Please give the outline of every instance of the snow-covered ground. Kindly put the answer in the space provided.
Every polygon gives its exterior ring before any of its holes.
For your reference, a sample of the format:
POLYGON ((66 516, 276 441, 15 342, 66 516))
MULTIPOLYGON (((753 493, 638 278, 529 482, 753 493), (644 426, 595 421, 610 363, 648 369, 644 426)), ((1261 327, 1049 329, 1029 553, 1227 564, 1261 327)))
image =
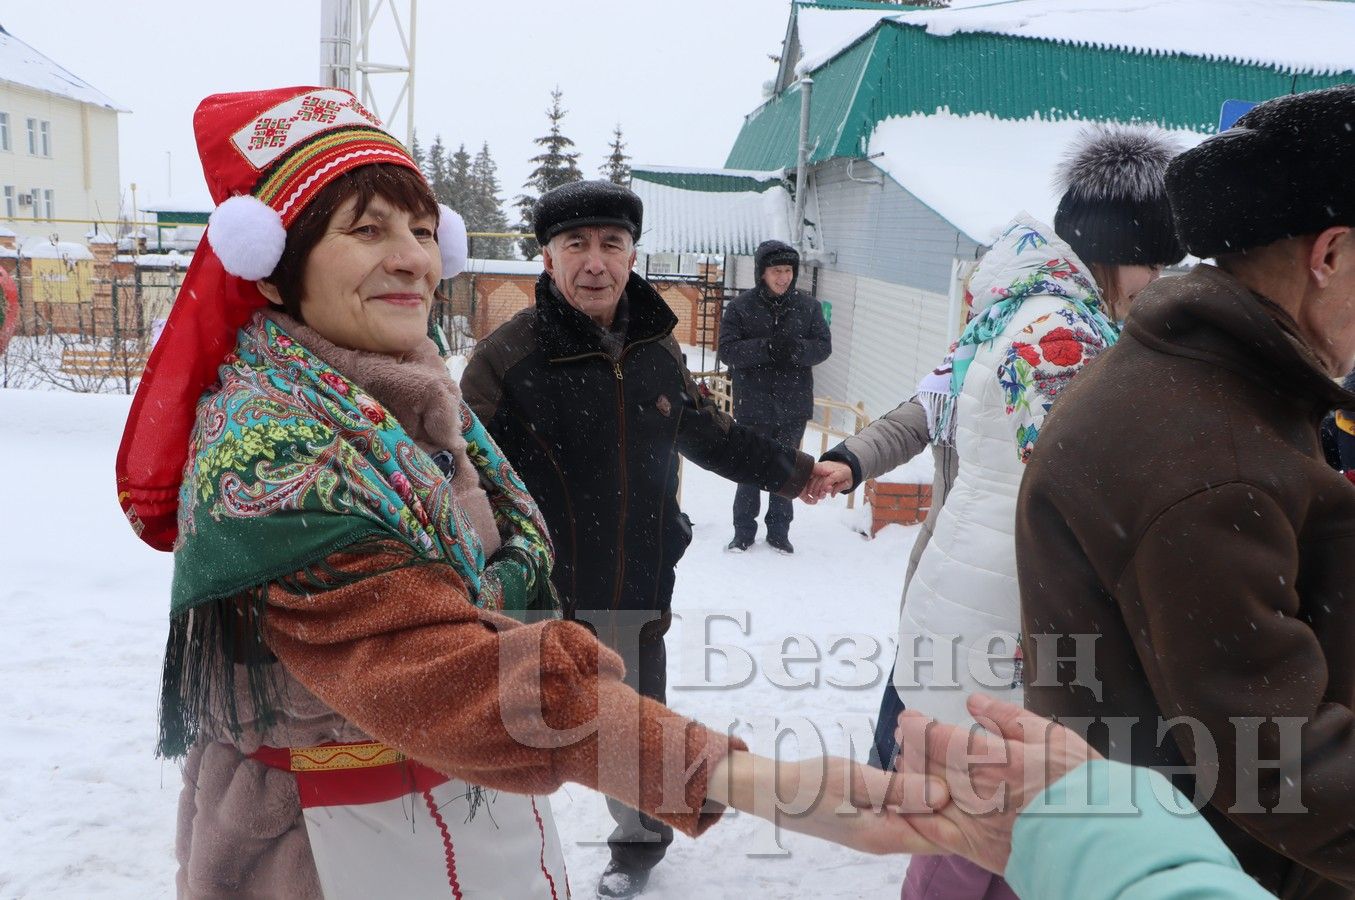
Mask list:
MULTIPOLYGON (((0 558, 0 898, 152 898, 173 896, 175 807, 180 781, 178 767, 153 756, 158 679, 165 632, 171 558, 148 549, 135 538, 117 509, 112 464, 129 397, 0 390, 0 508, 4 518, 0 558)), ((878 640, 887 667, 903 572, 915 529, 891 527, 869 542, 852 530, 843 502, 797 507, 794 557, 781 557, 759 543, 747 555, 725 555, 733 486, 688 464, 682 500, 695 525, 695 540, 679 568, 674 608, 680 618, 669 637, 670 704, 718 728, 738 717, 740 732, 758 752, 771 753, 775 721, 787 726, 815 724, 829 753, 849 753, 865 757, 883 673, 850 662, 878 640), (746 651, 754 670, 740 687, 711 687, 744 665, 742 653, 704 675, 701 627, 708 621, 711 645, 726 644, 746 651), (783 641, 796 635, 784 655, 804 659, 819 647, 823 661, 767 665, 782 655, 783 641), (870 686, 836 687, 829 682, 865 682, 870 686), (733 622, 746 616, 746 635, 733 622)), ((903 857, 869 857, 790 833, 780 836, 781 856, 769 826, 749 816, 733 816, 695 842, 680 835, 650 884, 652 898, 895 897, 907 860, 903 857)), ((576 897, 588 897, 607 858, 604 840, 612 825, 600 795, 572 784, 552 797, 576 897)), ((782 741, 787 758, 822 752, 811 729, 808 746, 782 741)))

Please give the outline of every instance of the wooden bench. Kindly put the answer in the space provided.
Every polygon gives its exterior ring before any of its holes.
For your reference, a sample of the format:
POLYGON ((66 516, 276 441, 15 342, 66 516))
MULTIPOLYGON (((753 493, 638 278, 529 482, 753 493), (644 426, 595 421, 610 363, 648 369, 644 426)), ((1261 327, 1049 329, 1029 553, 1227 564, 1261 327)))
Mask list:
POLYGON ((71 376, 94 377, 121 377, 127 372, 138 376, 145 367, 147 358, 145 354, 133 352, 121 353, 112 350, 93 348, 67 347, 62 350, 60 368, 63 373, 71 376))

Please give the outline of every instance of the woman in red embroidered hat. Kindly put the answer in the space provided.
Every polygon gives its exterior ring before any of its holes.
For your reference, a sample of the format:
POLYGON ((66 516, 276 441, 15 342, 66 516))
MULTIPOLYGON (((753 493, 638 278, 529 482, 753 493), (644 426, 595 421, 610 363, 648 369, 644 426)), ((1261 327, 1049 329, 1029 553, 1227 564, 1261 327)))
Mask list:
POLYGON ((301 87, 207 97, 194 116, 199 150, 217 207, 134 401, 118 456, 119 501, 144 541, 176 556, 162 694, 160 753, 186 759, 177 844, 180 896, 373 897, 565 897, 570 891, 546 794, 570 780, 594 787, 694 835, 715 822, 724 803, 769 815, 777 786, 827 778, 815 809, 786 826, 871 852, 930 850, 897 808, 906 802, 923 815, 921 776, 894 782, 842 760, 775 764, 623 686, 621 662, 581 625, 558 620, 549 578, 553 552, 536 505, 460 395, 426 329, 436 285, 465 265, 465 233, 459 216, 438 204, 408 152, 345 90, 301 87))

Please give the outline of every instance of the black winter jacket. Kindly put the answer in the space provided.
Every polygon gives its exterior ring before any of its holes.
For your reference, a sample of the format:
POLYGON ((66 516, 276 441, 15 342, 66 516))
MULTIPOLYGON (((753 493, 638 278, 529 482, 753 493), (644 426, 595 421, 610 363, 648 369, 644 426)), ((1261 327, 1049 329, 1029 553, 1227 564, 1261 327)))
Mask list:
POLYGON ((826 360, 831 354, 831 334, 818 300, 792 287, 784 296, 777 298, 761 285, 741 294, 728 304, 722 318, 719 342, 719 358, 731 369, 735 418, 740 422, 767 424, 805 421, 813 417, 813 384, 812 367, 826 360), (771 339, 776 335, 787 335, 794 339, 794 351, 787 361, 774 361, 768 352, 771 339))
POLYGON ((807 482, 814 462, 808 455, 769 441, 740 426, 700 396, 671 333, 677 318, 648 283, 632 273, 626 288, 628 320, 624 349, 616 361, 603 350, 600 332, 586 316, 553 295, 548 274, 537 283, 535 307, 523 311, 479 343, 460 382, 465 399, 489 430, 540 506, 556 546, 555 584, 568 605, 584 610, 666 610, 672 597, 673 568, 691 540, 690 527, 677 502, 678 454, 733 481, 754 483, 787 496, 797 496, 807 482))

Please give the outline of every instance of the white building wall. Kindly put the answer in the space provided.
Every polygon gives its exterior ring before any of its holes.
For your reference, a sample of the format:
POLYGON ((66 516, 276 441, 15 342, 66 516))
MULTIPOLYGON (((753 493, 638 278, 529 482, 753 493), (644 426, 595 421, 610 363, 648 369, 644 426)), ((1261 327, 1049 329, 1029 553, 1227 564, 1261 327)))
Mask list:
MULTIPOLYGON (((849 273, 819 268, 817 275, 817 297, 832 304, 832 313, 830 327, 834 349, 828 360, 814 368, 815 395, 854 403, 858 399, 849 395, 849 370, 853 354, 857 277, 849 273)), ((806 287, 811 279, 801 275, 806 287)))
POLYGON ((726 285, 741 291, 750 289, 756 285, 755 272, 755 261, 753 256, 735 256, 729 258, 728 270, 726 274, 726 285))
MULTIPOLYGON (((25 237, 45 237, 55 232, 64 240, 81 242, 94 221, 106 224, 109 232, 119 215, 118 123, 116 111, 5 83, 0 83, 0 112, 9 115, 9 149, 0 148, 0 226, 9 227, 25 237), (35 222, 34 206, 18 206, 17 195, 35 191, 53 191, 53 218, 75 220, 68 222, 35 222), (26 123, 29 118, 50 123, 50 156, 30 153, 26 123), (12 219, 5 202, 3 188, 12 187, 17 200, 12 219)), ((35 198, 38 218, 47 218, 45 197, 35 198)))
POLYGON ((849 402, 863 401, 869 414, 875 419, 912 395, 921 378, 941 361, 949 347, 948 320, 949 299, 946 295, 864 277, 857 277, 845 399, 849 402))

